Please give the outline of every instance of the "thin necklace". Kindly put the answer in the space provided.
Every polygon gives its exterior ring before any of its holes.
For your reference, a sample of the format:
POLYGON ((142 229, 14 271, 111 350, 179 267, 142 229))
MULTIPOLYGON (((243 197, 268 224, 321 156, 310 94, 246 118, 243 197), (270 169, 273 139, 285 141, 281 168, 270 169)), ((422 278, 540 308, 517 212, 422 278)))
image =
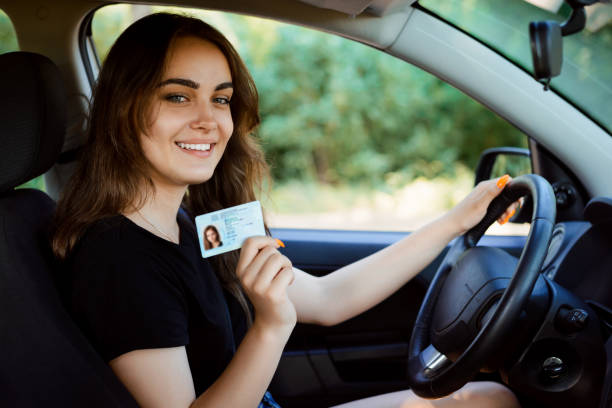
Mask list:
POLYGON ((140 217, 145 221, 159 233, 165 237, 165 238, 174 243, 177 243, 178 240, 171 236, 165 233, 160 229, 153 223, 148 219, 138 210, 136 210, 140 217))

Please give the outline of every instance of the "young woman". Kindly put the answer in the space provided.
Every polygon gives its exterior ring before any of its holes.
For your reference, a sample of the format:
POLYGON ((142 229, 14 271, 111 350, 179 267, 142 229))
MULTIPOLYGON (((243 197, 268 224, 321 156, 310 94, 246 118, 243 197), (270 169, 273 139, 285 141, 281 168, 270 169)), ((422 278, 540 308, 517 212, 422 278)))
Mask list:
MULTIPOLYGON (((380 303, 431 262, 447 243, 481 220, 490 201, 502 190, 504 180, 483 182, 449 213, 388 248, 320 279, 293 268, 290 261, 276 250, 279 243, 271 237, 250 237, 241 250, 202 260, 193 224, 180 208, 182 203, 192 216, 255 200, 255 190, 267 170, 262 153, 250 134, 259 123, 257 91, 248 71, 232 46, 219 32, 197 19, 167 14, 155 14, 137 21, 120 36, 110 52, 100 74, 93 100, 86 147, 81 162, 58 205, 53 243, 54 253, 69 265, 67 302, 76 322, 142 407, 250 407, 275 405, 266 391, 296 321, 334 326, 380 303)), ((485 401, 483 406, 517 406, 516 400, 509 390, 492 383, 476 383, 446 399, 426 403, 441 406, 450 402, 470 406, 485 401)), ((408 391, 362 402, 370 406, 409 406, 422 402, 408 391)))
POLYGON ((219 247, 223 245, 222 241, 220 239, 220 235, 217 229, 214 225, 210 225, 205 228, 203 233, 204 245, 205 250, 207 250, 219 247))

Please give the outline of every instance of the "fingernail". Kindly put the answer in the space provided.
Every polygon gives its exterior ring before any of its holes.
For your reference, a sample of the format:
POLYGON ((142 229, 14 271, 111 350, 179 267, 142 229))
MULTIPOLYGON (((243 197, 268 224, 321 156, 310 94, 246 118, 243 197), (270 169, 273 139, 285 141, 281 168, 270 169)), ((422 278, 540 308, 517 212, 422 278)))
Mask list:
POLYGON ((516 213, 516 211, 514 208, 511 213, 500 223, 502 225, 508 222, 511 217, 516 213))
POLYGON ((285 244, 280 239, 276 238, 275 239, 275 240, 279 246, 284 248, 285 246, 285 244))
POLYGON ((507 183, 510 177, 508 174, 506 174, 500 178, 497 183, 497 187, 500 189, 504 187, 507 183))

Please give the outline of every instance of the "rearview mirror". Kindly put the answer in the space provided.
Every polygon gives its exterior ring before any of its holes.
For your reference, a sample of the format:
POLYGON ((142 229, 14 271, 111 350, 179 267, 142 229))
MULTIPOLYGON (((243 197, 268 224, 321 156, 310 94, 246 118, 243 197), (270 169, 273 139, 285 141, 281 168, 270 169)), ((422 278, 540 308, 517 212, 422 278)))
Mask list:
POLYGON ((538 22, 531 22, 529 25, 529 30, 534 70, 534 76, 537 81, 548 83, 552 77, 558 76, 561 72, 562 56, 562 40, 561 27, 558 23, 550 21, 542 21, 538 22))
POLYGON ((548 90, 551 78, 557 76, 561 73, 562 59, 562 37, 576 33, 580 31, 585 27, 586 21, 586 15, 584 7, 602 0, 565 0, 571 6, 572 11, 567 21, 562 24, 552 21, 547 21, 531 22, 529 25, 529 31, 535 79, 540 82, 544 83, 544 90, 548 90))

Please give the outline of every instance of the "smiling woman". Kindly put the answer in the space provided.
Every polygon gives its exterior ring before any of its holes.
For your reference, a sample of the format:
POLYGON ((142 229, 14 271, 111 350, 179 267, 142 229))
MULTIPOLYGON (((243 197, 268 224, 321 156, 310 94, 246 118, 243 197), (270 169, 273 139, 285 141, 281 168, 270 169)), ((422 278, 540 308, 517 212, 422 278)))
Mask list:
MULTIPOLYGON (((157 14, 146 17, 126 30, 114 45, 100 74, 92 106, 89 135, 79 166, 58 205, 53 245, 56 255, 70 262, 72 272, 68 290, 72 295, 68 300, 76 319, 102 355, 141 403, 153 400, 191 403, 195 397, 208 389, 231 359, 236 344, 245 333, 250 311, 235 275, 238 253, 217 256, 214 261, 216 275, 200 258, 190 226, 177 218, 177 210, 189 185, 186 204, 193 213, 206 212, 253 200, 255 188, 267 168, 260 150, 249 134, 259 121, 255 86, 237 53, 219 32, 199 20, 168 14, 157 14), (164 387, 154 387, 133 369, 150 358, 134 351, 162 347, 161 357, 183 375, 175 378, 174 393, 166 392, 164 387), (93 300, 100 297, 95 291, 104 287, 115 297, 112 307, 101 307, 93 300), (237 332, 232 332, 221 284, 231 296, 228 302, 237 332), (189 323, 185 320, 189 309, 192 314, 205 313, 205 319, 189 323), (169 291, 166 283, 157 280, 161 276, 175 284, 169 291), (141 47, 143 42, 154 42, 157 47, 141 47), (91 283, 99 278, 107 283, 100 286, 91 283), (121 326, 123 330, 108 329, 108 324, 121 326), (153 303, 162 308, 155 313, 153 303), (196 305, 186 299, 196 299, 196 305), (133 293, 121 296, 127 290, 133 293)), ((262 238, 271 251, 277 245, 272 239, 262 238)), ((288 270, 278 275, 287 284, 288 270)), ((253 401, 259 397, 248 393, 243 397, 253 401)))
MULTIPOLYGON (((210 263, 201 257, 193 218, 180 211, 181 204, 192 216, 252 201, 267 168, 252 133, 259 122, 257 92, 249 73, 230 43, 216 29, 194 18, 164 13, 148 15, 134 23, 119 37, 107 57, 94 94, 87 143, 79 166, 58 205, 53 243, 55 254, 67 262, 67 305, 81 329, 142 407, 172 406, 278 406, 266 391, 296 321, 332 326, 366 311, 393 293, 439 254, 449 241, 476 225, 486 213, 487 206, 503 189, 510 177, 482 182, 451 212, 388 248, 320 279, 293 267, 288 258, 277 251, 281 242, 267 236, 248 237, 240 250, 214 257, 210 263), (371 276, 370 269, 385 270, 385 275, 371 276)), ((484 382, 471 385, 440 404, 463 398, 468 407, 474 402, 473 392, 489 406, 516 406, 516 398, 505 388, 484 382)), ((220 234, 213 229, 204 232, 212 247, 222 245, 220 234)), ((413 393, 405 392, 400 397, 406 404, 419 403, 413 393)), ((385 404, 388 398, 382 395, 374 404, 385 404)))

